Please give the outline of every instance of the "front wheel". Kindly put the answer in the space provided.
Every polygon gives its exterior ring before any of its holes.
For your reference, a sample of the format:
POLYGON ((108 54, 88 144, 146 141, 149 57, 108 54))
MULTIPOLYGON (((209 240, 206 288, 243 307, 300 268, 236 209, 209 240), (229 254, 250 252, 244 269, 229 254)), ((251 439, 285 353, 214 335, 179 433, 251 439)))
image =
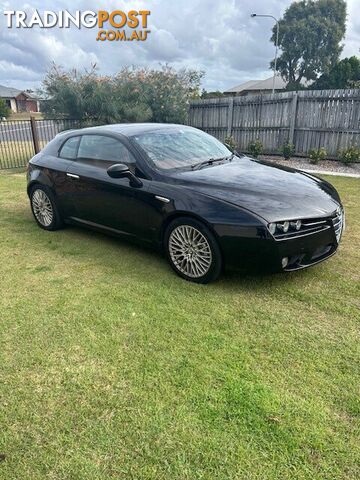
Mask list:
POLYGON ((221 273, 222 265, 222 259, 220 250, 216 239, 210 230, 203 224, 195 219, 183 217, 177 219, 170 223, 165 234, 165 246, 168 259, 172 267, 179 276, 189 281, 206 284, 217 279, 221 273))

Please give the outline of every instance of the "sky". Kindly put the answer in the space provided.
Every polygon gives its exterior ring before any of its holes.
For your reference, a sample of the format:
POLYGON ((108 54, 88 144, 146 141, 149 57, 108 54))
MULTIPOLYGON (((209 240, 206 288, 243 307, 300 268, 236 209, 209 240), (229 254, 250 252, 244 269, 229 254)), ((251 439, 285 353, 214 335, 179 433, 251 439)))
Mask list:
MULTIPOLYGON (((138 65, 158 68, 160 64, 167 63, 178 69, 183 67, 201 69, 206 73, 201 85, 208 90, 223 90, 252 79, 264 79, 272 75, 268 65, 274 54, 274 46, 270 41, 273 20, 266 18, 250 19, 250 13, 270 14, 280 18, 292 0, 124 0, 120 2, 87 0, 73 1, 34 0, 30 3, 17 0, 0 0, 0 84, 21 89, 39 88, 52 61, 67 69, 73 67, 81 69, 96 63, 100 74, 114 74, 126 65, 138 65), (70 13, 76 10, 150 10, 149 25, 151 32, 146 42, 96 42, 97 28, 43 29, 36 27, 29 29, 6 28, 6 19, 3 10, 24 10, 31 11, 35 9, 57 11, 67 9, 70 13)), ((359 54, 360 40, 360 16, 358 12, 360 0, 347 0, 348 12, 347 29, 342 57, 359 54)))

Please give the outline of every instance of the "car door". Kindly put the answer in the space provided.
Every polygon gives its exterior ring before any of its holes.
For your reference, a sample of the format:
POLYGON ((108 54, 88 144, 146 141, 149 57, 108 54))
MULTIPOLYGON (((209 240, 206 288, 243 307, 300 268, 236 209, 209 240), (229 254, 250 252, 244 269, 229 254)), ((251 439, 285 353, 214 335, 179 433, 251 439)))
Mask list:
POLYGON ((67 175, 67 171, 69 167, 77 157, 77 152, 80 140, 80 135, 72 136, 66 139, 60 148, 57 156, 48 156, 47 159, 48 174, 51 178, 55 192, 57 197, 58 205, 60 208, 64 219, 76 214, 75 205, 73 199, 73 191, 74 185, 69 181, 69 177, 67 175))
POLYGON ((86 134, 81 137, 78 149, 77 158, 69 167, 67 171, 68 180, 73 184, 74 202, 76 206, 76 220, 89 225, 101 227, 131 236, 140 237, 145 240, 151 240, 151 233, 147 227, 147 222, 150 206, 148 202, 148 181, 144 179, 142 187, 138 188, 131 186, 128 178, 114 179, 108 175, 107 170, 110 166, 119 163, 128 165, 129 169, 134 172, 137 167, 135 158, 126 146, 119 139, 109 135, 91 134, 86 134))

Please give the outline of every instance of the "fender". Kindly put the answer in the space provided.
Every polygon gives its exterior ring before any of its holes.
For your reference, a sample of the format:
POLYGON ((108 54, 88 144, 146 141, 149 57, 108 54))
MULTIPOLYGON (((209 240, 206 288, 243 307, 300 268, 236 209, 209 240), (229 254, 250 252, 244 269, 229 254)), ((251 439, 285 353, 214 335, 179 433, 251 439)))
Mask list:
POLYGON ((161 225, 158 225, 158 241, 161 242, 166 228, 171 221, 180 216, 188 216, 198 220, 206 224, 209 229, 218 237, 225 233, 229 228, 237 227, 244 230, 245 236, 263 237, 267 232, 266 222, 260 217, 247 210, 220 199, 172 184, 166 184, 158 182, 150 182, 149 191, 155 195, 160 195, 168 198, 170 202, 163 205, 161 219, 161 225))
POLYGON ((30 195, 30 191, 33 185, 38 183, 46 186, 52 189, 53 193, 56 194, 53 183, 51 180, 51 177, 47 175, 47 169, 43 170, 36 168, 36 166, 29 164, 29 167, 27 173, 27 182, 28 180, 27 192, 28 196, 30 195))

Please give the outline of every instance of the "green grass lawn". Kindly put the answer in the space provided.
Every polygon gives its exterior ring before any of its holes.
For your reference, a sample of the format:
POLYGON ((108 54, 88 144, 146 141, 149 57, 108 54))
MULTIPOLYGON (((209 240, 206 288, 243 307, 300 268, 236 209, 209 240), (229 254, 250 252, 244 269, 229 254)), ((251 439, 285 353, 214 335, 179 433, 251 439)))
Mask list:
POLYGON ((343 199, 347 214, 347 228, 338 255, 316 267, 296 273, 245 277, 235 273, 225 275, 216 283, 206 286, 188 283, 177 277, 161 256, 115 239, 74 227, 52 233, 40 230, 32 219, 25 191, 25 175, 3 173, 0 177, 0 454, 0 478, 6 480, 60 479, 83 480, 133 479, 176 480, 360 479, 359 454, 359 274, 360 240, 359 180, 331 177, 343 199))

